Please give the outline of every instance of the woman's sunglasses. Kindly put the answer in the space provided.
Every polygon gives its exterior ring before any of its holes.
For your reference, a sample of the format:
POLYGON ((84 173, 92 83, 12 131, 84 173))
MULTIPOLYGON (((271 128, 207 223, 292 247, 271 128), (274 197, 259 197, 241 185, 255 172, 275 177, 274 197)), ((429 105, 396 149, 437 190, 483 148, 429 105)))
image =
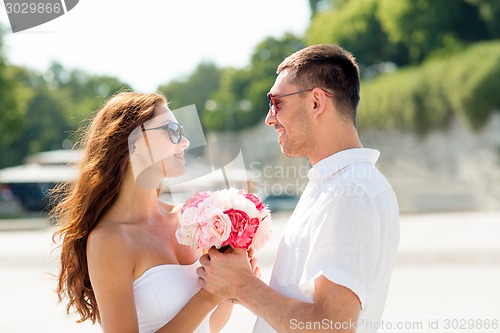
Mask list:
POLYGON ((144 128, 144 126, 141 126, 143 132, 145 131, 158 130, 162 130, 167 132, 172 143, 177 144, 182 140, 183 134, 183 127, 178 124, 179 123, 173 122, 169 122, 168 124, 161 126, 153 128, 144 128))

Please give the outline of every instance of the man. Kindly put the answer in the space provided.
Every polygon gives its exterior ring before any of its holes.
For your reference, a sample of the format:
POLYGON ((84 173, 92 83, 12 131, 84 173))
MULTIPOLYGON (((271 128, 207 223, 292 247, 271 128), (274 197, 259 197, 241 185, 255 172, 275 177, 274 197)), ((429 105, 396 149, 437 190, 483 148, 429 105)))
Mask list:
POLYGON ((259 316, 253 332, 376 332, 381 318, 399 242, 399 214, 396 196, 391 186, 374 165, 379 155, 379 151, 363 148, 356 129, 356 111, 359 100, 359 69, 352 55, 337 45, 313 45, 288 56, 278 67, 278 76, 269 94, 270 107, 265 124, 275 127, 282 152, 291 157, 306 156, 312 166, 308 174, 309 181, 287 225, 279 246, 269 287, 252 274, 245 251, 236 248, 233 253, 222 254, 213 249, 200 259, 202 266, 198 270, 199 284, 208 291, 223 297, 234 298, 259 316))

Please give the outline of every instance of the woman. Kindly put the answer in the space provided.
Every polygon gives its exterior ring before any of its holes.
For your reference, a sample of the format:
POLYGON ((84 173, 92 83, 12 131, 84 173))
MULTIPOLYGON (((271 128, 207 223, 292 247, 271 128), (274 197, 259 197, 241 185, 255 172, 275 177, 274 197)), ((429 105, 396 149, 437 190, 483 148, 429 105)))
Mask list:
POLYGON ((81 317, 79 322, 90 320, 101 324, 104 332, 217 332, 225 324, 232 310, 231 304, 199 288, 195 271, 198 266, 197 260, 202 253, 179 244, 174 237, 178 222, 179 206, 158 201, 156 188, 163 177, 181 176, 185 171, 184 151, 189 145, 162 95, 125 92, 112 97, 98 112, 85 133, 83 158, 80 163, 80 173, 76 181, 56 191, 56 198, 60 200, 51 214, 62 227, 53 236, 62 238, 61 267, 57 292, 60 300, 68 298, 67 313, 74 309, 81 317))

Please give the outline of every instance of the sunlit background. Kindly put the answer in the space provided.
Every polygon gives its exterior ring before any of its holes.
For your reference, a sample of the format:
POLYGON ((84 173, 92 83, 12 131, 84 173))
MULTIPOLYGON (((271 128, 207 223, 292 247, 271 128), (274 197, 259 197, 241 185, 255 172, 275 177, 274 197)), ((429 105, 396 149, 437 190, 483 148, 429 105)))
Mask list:
MULTIPOLYGON (((384 316, 386 322, 407 324, 400 332, 451 332, 445 325, 447 318, 464 324, 469 332, 483 331, 477 325, 500 320, 500 154, 500 2, 495 0, 377 0, 175 1, 82 1, 68 13, 46 24, 13 34, 5 8, 0 5, 0 323, 0 332, 27 332, 36 327, 38 332, 86 332, 100 329, 72 323, 75 318, 65 316, 63 306, 56 305, 54 280, 48 275, 57 271, 57 251, 50 254, 53 226, 46 224, 47 191, 58 181, 72 181, 79 152, 72 149, 76 142, 76 130, 105 99, 120 90, 165 93, 172 109, 195 104, 207 143, 212 144, 221 164, 231 163, 238 156, 239 165, 230 173, 234 183, 261 195, 273 210, 275 227, 272 244, 261 253, 264 279, 268 279, 280 233, 307 180, 308 162, 304 159, 288 159, 281 154, 274 130, 262 123, 267 112, 266 94, 274 82, 276 67, 284 57, 305 46, 318 43, 337 43, 353 53, 359 62, 362 79, 361 103, 358 112, 358 127, 364 145, 382 151, 377 165, 396 190, 402 215, 400 252, 384 316)), ((251 332, 252 314, 239 306, 224 332, 251 332)), ((168 186, 164 187, 163 199, 183 198, 199 188, 200 184, 182 187, 184 192, 173 196, 168 186)), ((198 157, 208 157, 203 147, 192 153, 192 169, 206 167, 198 157)), ((205 178, 203 185, 211 190, 226 186, 222 180, 205 178)), ((500 328, 491 325, 487 332, 500 332, 500 328)), ((386 325, 380 331, 395 331, 386 325)))

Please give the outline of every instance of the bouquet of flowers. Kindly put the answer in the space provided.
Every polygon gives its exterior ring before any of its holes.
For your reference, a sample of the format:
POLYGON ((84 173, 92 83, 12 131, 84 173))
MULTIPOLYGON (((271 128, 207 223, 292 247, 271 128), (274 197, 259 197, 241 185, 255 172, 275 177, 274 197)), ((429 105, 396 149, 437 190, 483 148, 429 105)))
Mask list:
POLYGON ((221 251, 230 246, 234 248, 247 248, 251 246, 257 250, 263 247, 269 239, 271 234, 271 216, 270 211, 260 198, 241 189, 230 188, 213 192, 198 192, 185 203, 181 209, 178 229, 176 231, 176 237, 179 243, 194 248, 209 250, 213 245, 221 251))

